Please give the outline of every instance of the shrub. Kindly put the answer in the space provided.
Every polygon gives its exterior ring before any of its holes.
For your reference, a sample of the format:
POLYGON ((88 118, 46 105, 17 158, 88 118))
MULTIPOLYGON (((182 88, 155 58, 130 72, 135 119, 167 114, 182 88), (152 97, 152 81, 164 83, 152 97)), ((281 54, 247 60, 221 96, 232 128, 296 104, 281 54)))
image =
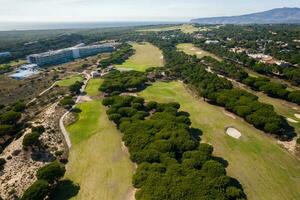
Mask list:
POLYGON ((33 133, 29 133, 24 136, 22 144, 26 147, 35 146, 39 144, 39 140, 40 134, 36 132, 31 132, 33 133))
POLYGON ((151 101, 147 103, 146 106, 147 110, 151 110, 156 109, 157 105, 157 103, 153 101, 151 101))
POLYGON ((1 116, 0 114, 0 123, 5 124, 13 124, 17 123, 17 122, 21 117, 21 113, 13 111, 8 111, 4 112, 1 116))
POLYGON ((26 108, 26 104, 22 102, 18 102, 14 104, 13 107, 13 111, 18 112, 23 112, 26 108))
POLYGON ((42 200, 46 197, 49 192, 50 191, 48 182, 44 180, 38 180, 32 184, 24 193, 21 199, 22 200, 42 200))
POLYGON ((58 181, 60 178, 64 176, 66 170, 65 169, 64 165, 61 164, 57 161, 55 161, 41 168, 37 171, 37 178, 40 180, 45 180, 51 183, 58 181))
POLYGON ((67 96, 65 97, 61 100, 59 104, 62 106, 67 107, 65 108, 69 108, 75 104, 75 101, 71 98, 73 97, 67 96))
POLYGON ((69 86, 69 89, 72 94, 80 94, 80 91, 83 85, 83 82, 76 81, 75 83, 69 86))
POLYGON ((41 134, 45 132, 45 128, 41 125, 41 126, 32 127, 32 132, 35 132, 41 135, 41 134))
POLYGON ((13 131, 13 126, 11 125, 4 124, 0 124, 0 136, 1 136, 12 133, 13 131))
POLYGON ((4 158, 0 158, 0 169, 6 162, 6 160, 4 158))
POLYGON ((207 176, 213 178, 221 176, 226 174, 225 168, 224 168, 222 164, 213 160, 211 160, 206 162, 205 162, 201 170, 202 171, 204 176, 207 176))

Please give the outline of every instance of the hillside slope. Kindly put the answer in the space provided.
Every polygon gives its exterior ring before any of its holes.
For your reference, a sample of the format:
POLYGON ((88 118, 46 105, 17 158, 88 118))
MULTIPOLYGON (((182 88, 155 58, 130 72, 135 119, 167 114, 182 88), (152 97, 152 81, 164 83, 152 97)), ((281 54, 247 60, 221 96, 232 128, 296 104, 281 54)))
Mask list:
POLYGON ((300 8, 277 8, 268 11, 260 12, 256 13, 236 16, 216 17, 192 19, 191 21, 192 23, 209 24, 269 24, 290 23, 300 23, 300 8))

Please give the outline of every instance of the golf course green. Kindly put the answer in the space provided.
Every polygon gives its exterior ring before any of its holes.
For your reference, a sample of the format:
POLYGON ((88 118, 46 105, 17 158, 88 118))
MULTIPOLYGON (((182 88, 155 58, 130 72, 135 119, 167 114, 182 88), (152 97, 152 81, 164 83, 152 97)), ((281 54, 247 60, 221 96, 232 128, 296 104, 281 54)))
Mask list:
POLYGON ((207 142, 213 145, 215 150, 215 155, 223 158, 228 161, 228 166, 227 170, 229 175, 238 179, 242 184, 249 200, 283 200, 298 199, 300 195, 300 163, 296 158, 278 145, 276 140, 262 132, 245 122, 240 118, 226 112, 220 107, 214 106, 209 104, 197 97, 191 92, 185 88, 181 82, 171 82, 169 83, 157 82, 140 93, 139 95, 149 101, 152 100, 160 102, 169 102, 174 101, 181 104, 181 109, 190 113, 193 126, 199 128, 203 131, 202 141, 207 142), (240 131, 242 135, 239 139, 235 139, 224 133, 227 127, 233 127, 240 131))

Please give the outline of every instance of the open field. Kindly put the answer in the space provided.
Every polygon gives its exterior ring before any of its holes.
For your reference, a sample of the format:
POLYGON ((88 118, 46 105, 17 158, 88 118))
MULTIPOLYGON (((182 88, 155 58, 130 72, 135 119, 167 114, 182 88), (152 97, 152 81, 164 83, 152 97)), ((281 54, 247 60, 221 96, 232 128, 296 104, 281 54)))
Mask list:
POLYGON ((57 82, 57 85, 61 87, 67 87, 73 84, 77 81, 81 81, 83 80, 82 76, 78 75, 72 75, 74 76, 70 76, 63 79, 57 82))
POLYGON ((197 31, 199 31, 199 29, 190 24, 183 24, 181 27, 181 31, 185 33, 193 33, 197 31))
POLYGON ((177 49, 184 52, 189 55, 195 55, 199 58, 204 58, 202 57, 208 56, 212 57, 219 61, 223 60, 217 56, 213 54, 203 50, 199 48, 194 46, 193 44, 189 43, 182 43, 177 45, 177 49))
POLYGON ((89 95, 91 97, 97 96, 99 94, 99 90, 98 89, 102 83, 104 81, 101 79, 90 79, 88 84, 86 88, 87 95, 89 95))
POLYGON ((199 29, 190 24, 185 24, 178 26, 179 25, 175 26, 170 26, 158 28, 142 29, 137 31, 148 32, 160 32, 165 31, 180 30, 185 33, 192 33, 199 30, 199 29))
MULTIPOLYGON (((96 100, 79 104, 77 105, 82 111, 79 115, 78 119, 75 124, 70 125, 67 129, 70 134, 72 145, 70 152, 69 161, 65 178, 72 180, 74 182, 79 184, 80 190, 75 199, 104 200, 117 200, 130 198, 129 197, 133 189, 131 182, 134 171, 134 166, 131 162, 127 153, 122 147, 121 135, 118 131, 113 123, 109 121, 105 112, 105 108, 102 104, 100 100, 96 100)), ((97 95, 95 89, 98 88, 102 80, 98 79, 92 79, 87 86, 87 93, 92 96, 97 95)))
POLYGON ((135 50, 136 51, 134 55, 132 56, 121 65, 117 65, 118 68, 132 69, 133 70, 140 71, 144 71, 148 68, 153 67, 162 67, 164 63, 163 60, 163 56, 161 52, 158 48, 153 45, 149 43, 132 43, 132 45, 135 50))
POLYGON ((181 109, 190 113, 193 126, 198 127, 203 131, 202 140, 213 145, 215 150, 215 155, 223 158, 229 162, 227 170, 229 175, 238 179, 242 184, 250 200, 288 200, 300 198, 300 162, 277 144, 276 140, 253 127, 239 118, 224 112, 222 108, 211 105, 192 95, 192 93, 185 89, 182 83, 178 82, 163 83, 159 82, 152 85, 139 94, 147 100, 153 100, 161 102, 166 102, 175 101, 181 103, 181 109), (238 129, 242 135, 240 139, 236 139, 229 136, 225 133, 225 129, 230 126, 238 129))

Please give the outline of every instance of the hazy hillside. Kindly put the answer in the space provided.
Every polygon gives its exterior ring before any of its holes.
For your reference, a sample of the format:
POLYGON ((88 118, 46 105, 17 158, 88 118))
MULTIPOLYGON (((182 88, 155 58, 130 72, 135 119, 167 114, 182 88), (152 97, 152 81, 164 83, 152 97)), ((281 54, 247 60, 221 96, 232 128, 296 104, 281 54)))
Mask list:
POLYGON ((236 16, 217 17, 205 18, 192 19, 191 22, 195 23, 206 24, 268 24, 289 23, 300 23, 300 8, 276 8, 278 9, 273 9, 268 11, 236 16))

